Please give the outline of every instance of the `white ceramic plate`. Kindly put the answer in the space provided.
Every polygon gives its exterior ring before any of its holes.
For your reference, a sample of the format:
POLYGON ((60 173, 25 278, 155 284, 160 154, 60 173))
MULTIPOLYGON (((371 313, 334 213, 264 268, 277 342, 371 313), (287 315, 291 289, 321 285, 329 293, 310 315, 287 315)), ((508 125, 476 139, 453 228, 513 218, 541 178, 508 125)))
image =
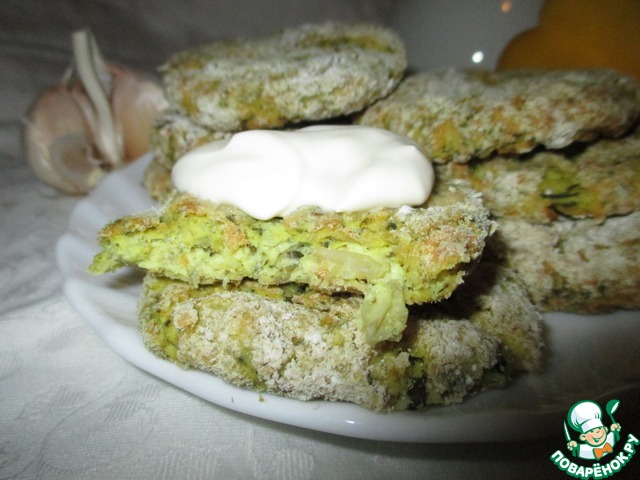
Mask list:
POLYGON ((377 414, 351 404, 316 401, 304 402, 257 393, 233 387, 207 373, 182 369, 151 354, 143 345, 136 326, 136 307, 142 276, 139 271, 128 268, 112 274, 93 276, 85 271, 97 252, 96 233, 107 221, 151 207, 154 203, 141 186, 143 172, 151 157, 147 155, 126 168, 110 174, 95 192, 79 202, 71 216, 68 229, 57 244, 57 259, 65 281, 66 296, 82 317, 115 352, 136 366, 174 385, 222 407, 282 423, 352 437, 380 440, 414 442, 479 442, 529 439, 561 431, 563 419, 571 405, 582 399, 600 399, 605 402, 621 389, 632 388, 640 389, 640 312, 618 312, 614 314, 589 317, 555 314, 546 317, 547 361, 543 375, 521 375, 506 389, 481 393, 458 406, 430 408, 425 411, 377 414))

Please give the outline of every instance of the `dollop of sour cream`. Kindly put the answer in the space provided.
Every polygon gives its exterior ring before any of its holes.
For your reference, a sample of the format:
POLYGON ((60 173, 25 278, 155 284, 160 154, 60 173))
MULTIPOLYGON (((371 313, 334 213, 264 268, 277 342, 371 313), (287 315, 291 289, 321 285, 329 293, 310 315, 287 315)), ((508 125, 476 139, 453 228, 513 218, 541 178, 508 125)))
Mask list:
POLYGON ((238 133, 227 140, 213 142, 197 148, 184 155, 173 168, 172 179, 177 190, 189 193, 199 198, 236 206, 256 219, 263 220, 284 216, 303 206, 312 205, 327 211, 347 212, 383 207, 393 208, 424 203, 432 190, 434 179, 433 166, 411 139, 382 129, 360 126, 319 125, 292 131, 252 130, 238 133))

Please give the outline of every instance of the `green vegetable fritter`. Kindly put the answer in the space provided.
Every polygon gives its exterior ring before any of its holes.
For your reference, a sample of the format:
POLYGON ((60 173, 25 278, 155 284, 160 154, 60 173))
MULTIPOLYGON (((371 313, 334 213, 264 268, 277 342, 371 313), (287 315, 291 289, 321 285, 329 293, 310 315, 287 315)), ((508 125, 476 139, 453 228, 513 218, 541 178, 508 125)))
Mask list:
POLYGON ((187 194, 176 194, 161 209, 123 218, 104 227, 98 236, 103 251, 96 256, 90 270, 95 273, 111 271, 126 265, 135 264, 153 273, 197 285, 217 283, 237 283, 245 279, 253 279, 264 285, 299 283, 321 292, 353 292, 365 295, 358 322, 370 343, 399 338, 408 316, 406 305, 434 302, 449 297, 480 257, 487 237, 494 227, 478 195, 463 183, 440 184, 424 208, 383 208, 351 213, 324 212, 315 207, 304 207, 283 218, 260 222, 234 207, 200 200, 187 194))
POLYGON ((375 411, 406 410, 434 404, 455 404, 479 390, 503 386, 515 371, 534 371, 540 366, 542 342, 541 320, 523 290, 508 270, 482 263, 456 295, 456 299, 439 304, 412 308, 408 323, 399 342, 384 342, 372 347, 354 323, 363 300, 360 295, 318 293, 293 284, 267 288, 252 280, 225 286, 219 284, 196 287, 184 282, 149 275, 145 278, 140 305, 140 326, 145 344, 151 351, 184 367, 197 368, 211 373, 234 385, 302 400, 317 399, 352 402, 375 411))
POLYGON ((461 164, 448 164, 437 167, 440 178, 463 178, 471 182, 472 186, 482 193, 487 206, 495 216, 529 221, 533 223, 549 223, 561 217, 576 219, 591 218, 602 220, 607 217, 623 215, 640 210, 640 128, 617 140, 605 139, 585 145, 581 144, 559 151, 542 151, 526 156, 498 156, 487 160, 461 164))
POLYGON ((520 154, 529 152, 538 146, 554 149, 563 148, 575 142, 588 141, 601 137, 619 137, 635 124, 640 115, 640 85, 632 78, 610 70, 596 69, 570 70, 517 70, 498 72, 474 69, 460 69, 452 68, 411 74, 388 96, 367 108, 358 120, 359 124, 387 129, 410 137, 420 144, 427 156, 436 163, 456 162, 463 163, 476 158, 487 158, 494 154, 520 154))
POLYGON ((259 128, 276 128, 305 121, 319 121, 357 112, 392 91, 402 78, 407 64, 405 49, 401 40, 395 32, 377 25, 359 24, 322 23, 289 28, 263 38, 248 38, 220 41, 175 54, 163 67, 163 83, 166 96, 172 106, 204 127, 221 131, 234 131, 259 128))

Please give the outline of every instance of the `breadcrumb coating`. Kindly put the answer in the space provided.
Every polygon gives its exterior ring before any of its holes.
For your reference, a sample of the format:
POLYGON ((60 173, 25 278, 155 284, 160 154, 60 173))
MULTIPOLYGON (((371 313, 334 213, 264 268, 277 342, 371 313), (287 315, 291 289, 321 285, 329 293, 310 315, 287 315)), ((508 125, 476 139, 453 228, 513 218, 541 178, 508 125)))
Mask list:
POLYGON ((612 311, 616 309, 640 309, 640 211, 624 216, 614 216, 601 221, 592 219, 575 221, 561 220, 548 224, 536 224, 517 219, 501 219, 496 233, 490 241, 488 248, 494 256, 516 271, 536 306, 547 311, 566 311, 582 313, 595 313, 612 311))
POLYGON ((144 170, 142 185, 146 192, 155 200, 159 202, 165 202, 175 190, 172 178, 172 169, 166 166, 154 156, 144 170))
POLYGON ((407 77, 391 95, 366 109, 356 123, 387 129, 410 137, 420 144, 429 158, 438 163, 454 162, 466 162, 474 158, 485 158, 495 153, 508 154, 519 154, 528 152, 540 145, 550 149, 562 148, 578 141, 590 141, 601 136, 615 137, 624 134, 640 116, 640 87, 634 79, 608 70, 515 70, 503 72, 494 72, 478 70, 447 69, 438 71, 417 73, 407 77))
POLYGON ((145 344, 151 351, 186 368, 197 368, 211 373, 236 386, 302 400, 320 400, 352 402, 375 411, 414 409, 433 404, 455 404, 479 390, 503 386, 516 371, 537 369, 540 365, 542 337, 539 316, 506 269, 481 264, 477 270, 482 277, 462 287, 466 299, 473 299, 478 308, 468 306, 464 315, 452 304, 456 314, 445 313, 446 308, 424 307, 412 313, 400 342, 370 345, 355 323, 362 301, 362 296, 348 294, 332 295, 306 290, 299 285, 265 287, 251 281, 225 286, 221 284, 195 287, 183 282, 147 275, 140 303, 140 326, 145 344))
POLYGON ((566 311, 580 313, 596 313, 622 309, 640 309, 640 161, 640 127, 619 139, 604 139, 554 152, 545 150, 522 156, 497 156, 487 160, 460 164, 451 163, 436 167, 439 179, 464 178, 482 193, 486 205, 498 222, 497 232, 488 242, 488 252, 517 272, 537 307, 546 311, 566 311))
POLYGON ((463 164, 450 163, 436 166, 439 178, 460 178, 470 181, 473 187, 482 193, 486 205, 496 217, 516 218, 536 223, 549 223, 561 218, 583 219, 590 218, 601 220, 607 217, 625 215, 640 210, 640 127, 621 139, 604 139, 556 151, 545 150, 522 156, 497 156, 485 161, 476 161, 463 164))
POLYGON ((356 112, 391 92, 401 79, 407 65, 404 45, 396 33, 379 25, 326 23, 304 25, 261 38, 238 39, 213 43, 174 55, 162 68, 164 89, 171 106, 203 126, 220 131, 235 131, 260 128, 276 128, 295 123, 333 118, 356 112))

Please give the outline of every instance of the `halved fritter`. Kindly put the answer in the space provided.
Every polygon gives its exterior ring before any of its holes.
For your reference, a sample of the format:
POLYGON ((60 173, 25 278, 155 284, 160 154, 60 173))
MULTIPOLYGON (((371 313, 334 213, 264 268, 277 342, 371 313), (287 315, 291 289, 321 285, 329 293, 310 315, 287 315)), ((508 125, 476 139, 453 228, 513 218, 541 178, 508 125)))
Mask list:
POLYGON ((519 154, 528 152, 540 145, 553 149, 565 147, 576 141, 590 141, 601 136, 618 136, 624 134, 640 116, 640 87, 634 79, 608 70, 531 70, 496 72, 477 70, 447 69, 410 75, 388 96, 367 109, 358 121, 359 124, 383 128, 410 137, 420 144, 428 157, 436 163, 465 162, 475 158, 485 158, 494 153, 519 154))
POLYGON ((285 217, 264 221, 256 220, 237 208, 200 200, 188 194, 176 194, 162 208, 123 218, 104 227, 98 236, 103 251, 96 256, 90 270, 95 273, 111 271, 126 265, 135 264, 153 273, 193 284, 234 283, 253 278, 264 285, 278 285, 293 282, 307 285, 321 292, 360 292, 366 297, 362 307, 362 326, 371 342, 396 338, 403 329, 407 317, 406 304, 433 302, 449 297, 480 257, 487 237, 493 230, 493 224, 478 194, 464 182, 439 183, 424 208, 379 208, 367 211, 343 213, 325 212, 316 207, 304 207, 285 217))
POLYGON ((578 219, 591 218, 602 220, 606 217, 628 214, 640 210, 640 127, 628 135, 616 140, 604 139, 588 144, 580 144, 563 150, 553 151, 546 150, 522 156, 499 156, 483 161, 476 161, 463 164, 450 164, 436 166, 439 178, 460 178, 470 181, 473 187, 482 193, 485 203, 493 215, 500 217, 516 218, 536 223, 549 223, 561 217, 578 219))
POLYGON ((481 278, 462 287, 465 298, 473 300, 465 315, 444 313, 438 306, 422 307, 411 315, 400 342, 371 346, 355 324, 362 302, 362 296, 347 294, 330 295, 306 290, 299 285, 265 287, 251 280, 225 286, 221 284, 196 287, 183 282, 146 275, 140 306, 140 326, 145 345, 156 354, 184 366, 208 371, 234 385, 302 400, 317 399, 352 402, 376 411, 402 410, 432 404, 452 404, 481 389, 502 386, 516 370, 535 370, 540 365, 542 338, 539 317, 509 272, 503 269, 481 264, 471 278, 480 271, 481 278))
POLYGON ((322 120, 349 114, 358 111, 392 91, 401 79, 407 64, 405 49, 401 39, 392 31, 381 26, 364 24, 323 23, 302 25, 261 38, 250 38, 216 42, 175 54, 163 67, 163 84, 167 98, 173 107, 202 126, 221 131, 235 131, 260 128, 277 128, 293 123, 322 120))

